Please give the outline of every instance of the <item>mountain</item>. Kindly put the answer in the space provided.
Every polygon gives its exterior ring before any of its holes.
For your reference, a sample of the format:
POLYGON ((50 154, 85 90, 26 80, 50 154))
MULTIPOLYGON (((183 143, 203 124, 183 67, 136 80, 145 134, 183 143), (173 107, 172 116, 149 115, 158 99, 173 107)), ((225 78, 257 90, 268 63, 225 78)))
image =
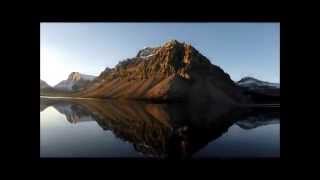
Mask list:
POLYGON ((47 84, 46 82, 40 79, 40 96, 71 96, 65 91, 56 89, 47 84))
POLYGON ((40 89, 49 88, 51 88, 51 86, 49 85, 44 81, 40 79, 40 89))
POLYGON ((82 74, 78 72, 72 72, 69 76, 67 80, 64 80, 59 83, 53 87, 58 90, 71 91, 75 91, 80 90, 84 87, 89 84, 89 82, 93 80, 96 77, 91 75, 82 74))
POLYGON ((236 83, 242 90, 244 94, 248 96, 252 100, 257 103, 276 103, 280 102, 280 84, 278 83, 272 83, 264 81, 259 80, 252 77, 245 77, 236 83))
POLYGON ((264 81, 259 80, 252 77, 245 77, 238 81, 237 84, 242 87, 246 87, 250 89, 263 89, 267 88, 272 89, 280 89, 280 84, 278 83, 272 83, 264 81))
POLYGON ((108 68, 104 71, 86 88, 75 96, 86 97, 106 98, 129 99, 140 99, 160 101, 189 101, 210 102, 217 102, 221 103, 232 104, 246 101, 246 97, 242 95, 240 90, 230 78, 231 77, 219 67, 213 64, 204 56, 192 46, 188 44, 179 42, 175 40, 167 41, 163 46, 153 48, 147 47, 139 51, 135 57, 126 59, 120 62, 112 69, 108 68))

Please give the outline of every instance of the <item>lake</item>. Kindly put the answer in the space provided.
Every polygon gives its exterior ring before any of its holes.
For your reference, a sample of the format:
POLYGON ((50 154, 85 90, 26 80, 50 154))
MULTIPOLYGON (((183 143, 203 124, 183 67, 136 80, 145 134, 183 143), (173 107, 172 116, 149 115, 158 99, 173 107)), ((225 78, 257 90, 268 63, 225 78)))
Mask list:
POLYGON ((137 158, 172 159, 198 159, 217 158, 221 159, 238 158, 257 158, 280 157, 280 107, 236 108, 218 104, 155 104, 143 102, 106 100, 89 100, 40 98, 40 157, 62 157, 137 158))

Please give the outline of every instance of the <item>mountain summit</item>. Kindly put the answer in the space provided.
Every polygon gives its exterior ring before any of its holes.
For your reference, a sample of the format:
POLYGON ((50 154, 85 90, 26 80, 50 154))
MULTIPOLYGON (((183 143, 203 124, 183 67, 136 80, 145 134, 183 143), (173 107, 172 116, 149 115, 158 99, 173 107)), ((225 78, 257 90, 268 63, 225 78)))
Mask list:
POLYGON ((193 47, 190 44, 182 43, 176 40, 172 40, 159 47, 152 48, 148 47, 143 49, 138 52, 136 57, 126 59, 122 61, 112 69, 106 68, 90 85, 76 95, 82 97, 112 98, 125 99, 140 99, 166 101, 191 101, 229 103, 231 104, 245 101, 246 99, 238 88, 230 78, 231 77, 219 67, 212 64, 209 60, 193 47))
POLYGON ((68 79, 60 82, 56 85, 54 87, 55 89, 69 91, 79 90, 81 89, 91 81, 95 78, 95 76, 84 74, 82 74, 78 72, 72 72, 68 77, 68 79))
POLYGON ((82 79, 85 80, 90 80, 90 81, 94 79, 96 77, 91 75, 82 74, 78 72, 73 72, 69 75, 68 80, 73 81, 78 81, 82 79))
POLYGON ((277 88, 275 89, 280 88, 280 84, 276 83, 272 83, 264 81, 262 81, 252 77, 245 77, 243 78, 237 82, 238 85, 242 87, 248 87, 246 88, 256 89, 260 87, 277 88))

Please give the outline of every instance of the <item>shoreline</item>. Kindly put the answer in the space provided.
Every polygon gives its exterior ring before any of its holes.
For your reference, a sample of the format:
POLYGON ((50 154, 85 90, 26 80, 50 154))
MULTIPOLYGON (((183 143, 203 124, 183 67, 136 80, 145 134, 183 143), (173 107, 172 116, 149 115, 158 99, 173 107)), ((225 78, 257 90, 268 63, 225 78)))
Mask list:
POLYGON ((98 100, 98 98, 87 98, 73 97, 65 97, 59 96, 61 97, 55 96, 40 96, 40 98, 55 99, 88 99, 86 100, 90 99, 94 100, 98 100))
MULTIPOLYGON (((264 107, 265 109, 265 107, 276 108, 280 108, 280 102, 279 104, 275 103, 272 103, 268 104, 238 104, 239 107, 254 108, 264 107)), ((56 96, 58 97, 50 96, 40 96, 40 98, 55 99, 67 99, 84 100, 111 100, 111 99, 92 98, 88 98, 72 97, 60 97, 56 96)), ((130 99, 126 99, 126 101, 130 101, 130 99)), ((165 103, 171 103, 169 102, 162 102, 165 103)), ((151 104, 154 101, 150 101, 151 104)), ((117 99, 112 99, 112 100, 116 100, 117 99)), ((176 103, 180 103, 182 102, 178 102, 176 103)))

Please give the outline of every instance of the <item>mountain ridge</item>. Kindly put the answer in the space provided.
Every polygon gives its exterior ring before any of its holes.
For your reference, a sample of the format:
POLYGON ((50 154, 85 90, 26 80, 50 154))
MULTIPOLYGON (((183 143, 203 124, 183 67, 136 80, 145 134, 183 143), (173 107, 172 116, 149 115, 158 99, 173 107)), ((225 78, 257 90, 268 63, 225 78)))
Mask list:
POLYGON ((280 103, 280 83, 273 83, 256 79, 257 78, 249 77, 245 77, 240 80, 241 81, 236 82, 237 86, 241 89, 243 94, 245 95, 254 102, 257 103, 280 103))
POLYGON ((236 83, 240 86, 246 87, 250 87, 265 86, 271 87, 270 88, 274 87, 272 88, 280 88, 280 83, 273 83, 265 81, 260 80, 256 78, 249 76, 247 76, 242 78, 236 83))
POLYGON ((95 78, 95 76, 84 74, 77 72, 71 72, 66 80, 63 80, 54 86, 54 88, 58 90, 73 91, 79 90, 85 86, 91 81, 95 78))
POLYGON ((87 88, 76 96, 84 97, 115 98, 143 99, 164 101, 189 100, 212 101, 228 103, 235 103, 245 101, 245 99, 237 89, 238 88, 227 73, 223 71, 220 67, 213 64, 197 50, 189 44, 181 43, 176 40, 172 40, 159 47, 151 48, 145 48, 139 51, 135 57, 126 59, 120 62, 113 68, 103 72, 91 83, 91 87, 87 88))
POLYGON ((54 91, 50 91, 50 95, 58 94, 61 96, 68 96, 86 98, 119 99, 125 99, 173 102, 182 101, 188 101, 211 102, 226 104, 235 104, 264 102, 271 98, 272 103, 279 102, 280 92, 280 84, 267 82, 251 77, 244 77, 240 80, 236 82, 231 79, 229 74, 221 68, 213 63, 190 44, 182 43, 176 40, 171 40, 158 47, 145 47, 137 52, 135 56, 121 61, 113 68, 106 67, 98 76, 94 76, 73 72, 68 77, 68 79, 60 82, 66 84, 68 90, 54 87, 54 91), (76 88, 71 88, 76 85, 76 88))

